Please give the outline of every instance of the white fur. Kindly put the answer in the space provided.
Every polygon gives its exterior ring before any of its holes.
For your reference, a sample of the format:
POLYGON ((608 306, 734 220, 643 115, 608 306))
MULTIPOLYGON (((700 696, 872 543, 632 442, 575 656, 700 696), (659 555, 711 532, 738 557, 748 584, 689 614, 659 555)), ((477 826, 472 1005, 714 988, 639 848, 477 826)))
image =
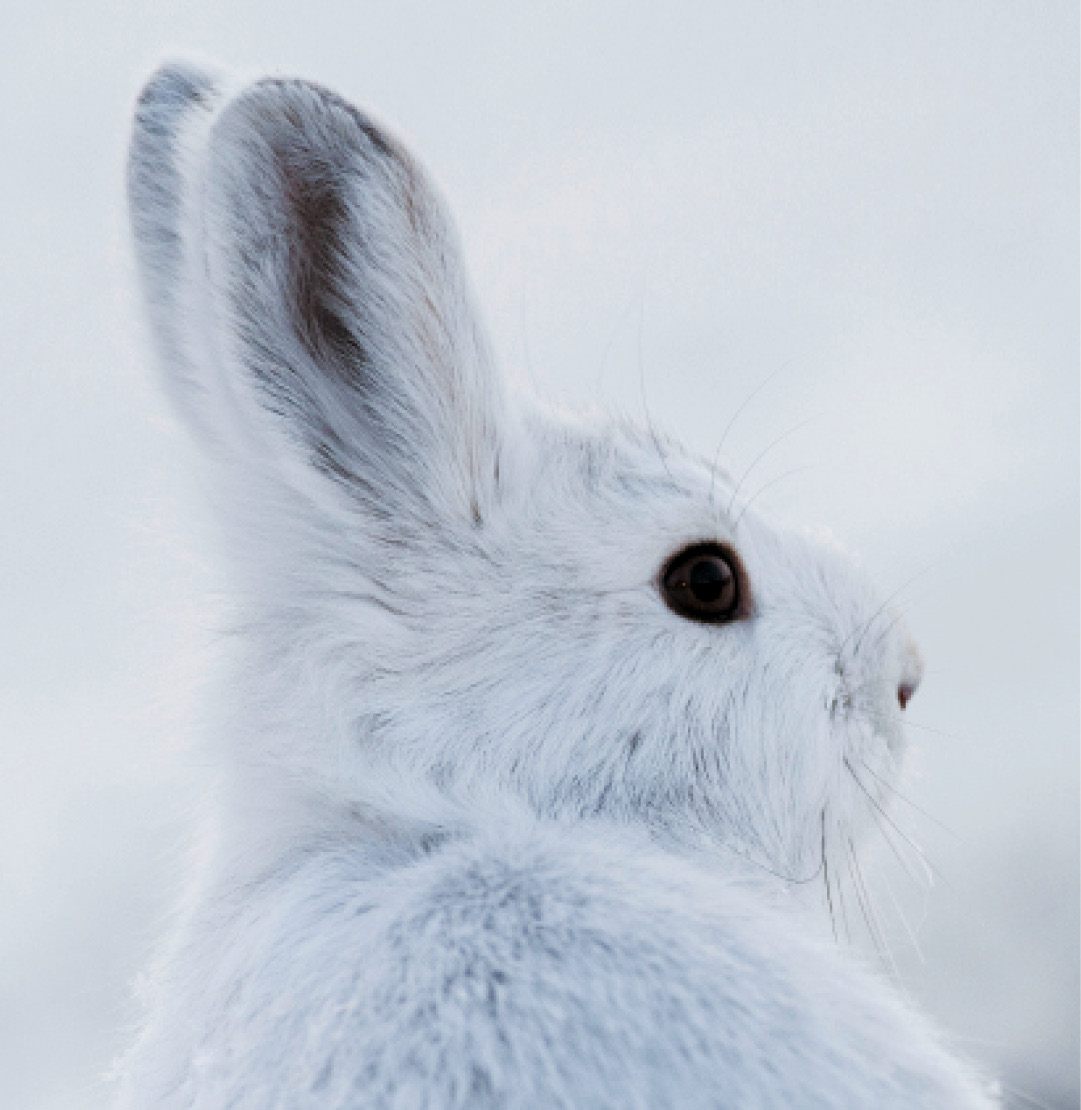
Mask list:
POLYGON ((626 423, 581 423, 541 409, 503 384, 484 338, 441 200, 411 156, 365 117, 321 88, 270 80, 233 92, 205 72, 173 65, 153 77, 138 105, 130 178, 136 244, 148 309, 171 393, 204 446, 226 536, 238 611, 236 649, 216 752, 222 771, 207 849, 186 914, 154 976, 146 1030, 125 1064, 124 1107, 979 1107, 992 1101, 892 989, 835 947, 805 891, 823 892, 829 859, 843 859, 899 771, 904 739, 896 689, 919 682, 919 661, 903 627, 842 554, 770 525, 701 460, 626 423), (754 596, 750 618, 721 626, 693 624, 667 609, 657 584, 660 567, 684 544, 723 541, 740 554, 754 596))

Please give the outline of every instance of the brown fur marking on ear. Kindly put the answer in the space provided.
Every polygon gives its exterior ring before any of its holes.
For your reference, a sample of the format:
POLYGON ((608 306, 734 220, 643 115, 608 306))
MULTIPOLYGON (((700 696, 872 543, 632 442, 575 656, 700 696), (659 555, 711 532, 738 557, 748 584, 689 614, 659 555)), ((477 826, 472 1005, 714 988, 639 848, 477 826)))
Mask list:
POLYGON ((349 217, 344 191, 348 180, 346 173, 333 166, 319 164, 311 152, 291 152, 279 162, 289 218, 288 242, 290 304, 297 333, 312 357, 334 370, 343 382, 362 386, 367 356, 348 319, 349 307, 341 292, 348 279, 343 232, 349 217))

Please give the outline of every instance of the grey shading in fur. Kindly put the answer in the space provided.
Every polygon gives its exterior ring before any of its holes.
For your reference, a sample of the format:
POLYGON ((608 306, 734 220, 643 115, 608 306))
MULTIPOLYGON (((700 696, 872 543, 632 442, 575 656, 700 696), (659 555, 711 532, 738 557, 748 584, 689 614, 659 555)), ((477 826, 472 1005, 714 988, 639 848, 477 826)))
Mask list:
POLYGON ((897 991, 833 942, 823 909, 846 854, 871 831, 906 751, 899 692, 919 685, 920 659, 901 621, 839 549, 778 528, 740 500, 733 482, 674 443, 621 421, 584 420, 550 412, 503 382, 483 333, 445 206, 417 162, 377 124, 330 92, 302 81, 263 80, 239 89, 189 66, 167 66, 152 78, 138 105, 129 180, 138 267, 166 385, 204 449, 236 604, 235 644, 209 745, 219 769, 191 888, 149 980, 143 1033, 122 1064, 121 1107, 150 1108, 991 1107, 984 1085, 897 991), (744 619, 711 626, 683 620, 664 604, 657 574, 675 552, 701 542, 737 551, 751 590, 744 619))

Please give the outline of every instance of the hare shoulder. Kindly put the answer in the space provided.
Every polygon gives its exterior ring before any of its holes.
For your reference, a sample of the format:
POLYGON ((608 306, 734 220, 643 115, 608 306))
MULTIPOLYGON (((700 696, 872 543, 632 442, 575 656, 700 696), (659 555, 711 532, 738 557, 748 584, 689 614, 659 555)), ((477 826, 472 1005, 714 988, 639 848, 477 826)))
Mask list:
POLYGON ((805 925, 795 908, 770 904, 754 880, 726 878, 645 846, 617 842, 603 830, 504 826, 437 845, 408 862, 372 871, 372 854, 347 845, 308 854, 236 897, 223 891, 193 925, 181 958, 204 969, 160 1016, 144 1052, 141 1085, 153 1106, 308 1107, 675 1107, 951 1107, 991 1105, 902 1002, 805 925))

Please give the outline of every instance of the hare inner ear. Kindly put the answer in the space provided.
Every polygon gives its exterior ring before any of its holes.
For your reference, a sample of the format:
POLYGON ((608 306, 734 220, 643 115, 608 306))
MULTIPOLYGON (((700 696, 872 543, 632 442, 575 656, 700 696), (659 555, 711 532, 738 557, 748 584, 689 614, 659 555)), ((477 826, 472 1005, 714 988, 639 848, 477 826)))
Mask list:
POLYGON ((317 469, 347 484, 383 516, 391 504, 474 516, 493 470, 501 391, 471 299, 452 228, 439 198, 411 158, 358 111, 323 89, 297 82, 265 82, 250 89, 225 110, 212 135, 208 172, 211 203, 207 229, 216 300, 223 300, 228 344, 263 408, 283 423, 317 469))
POLYGON ((325 180, 308 182, 296 168, 285 166, 282 173, 288 205, 297 216, 293 228, 295 240, 290 246, 291 281, 294 325, 310 356, 338 373, 346 381, 359 375, 365 361, 364 348, 346 320, 348 308, 337 291, 346 281, 343 263, 346 248, 341 238, 349 215, 338 183, 325 180))

